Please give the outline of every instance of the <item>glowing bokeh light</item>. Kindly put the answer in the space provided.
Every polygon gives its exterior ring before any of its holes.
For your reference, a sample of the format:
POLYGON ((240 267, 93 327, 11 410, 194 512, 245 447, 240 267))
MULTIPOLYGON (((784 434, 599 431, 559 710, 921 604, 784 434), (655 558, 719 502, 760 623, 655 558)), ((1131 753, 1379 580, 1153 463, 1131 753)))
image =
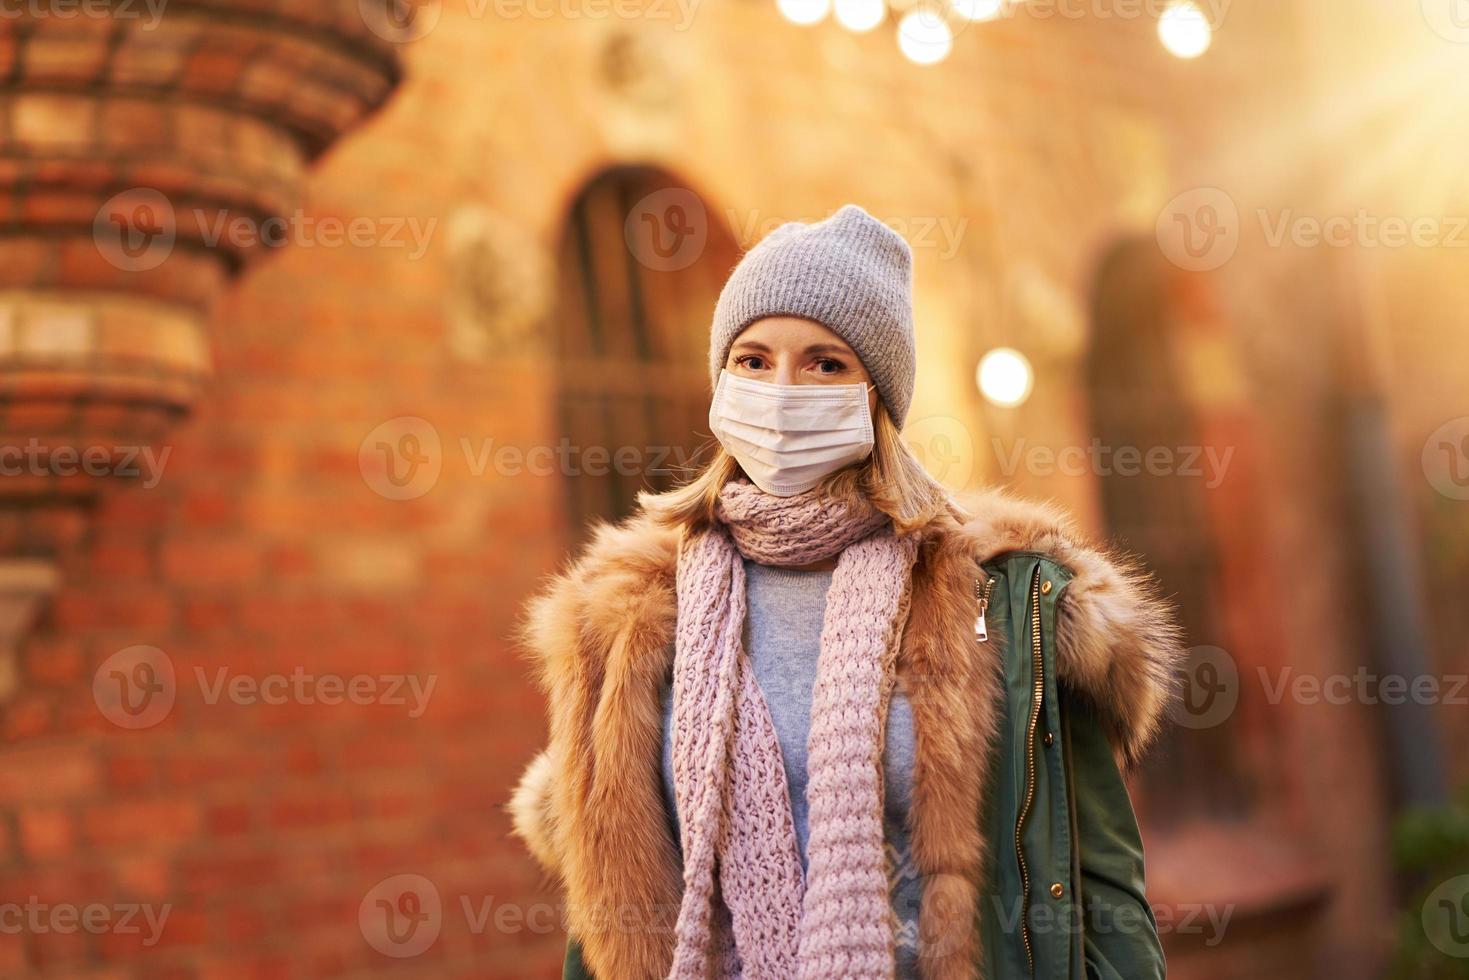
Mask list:
POLYGON ((777 0, 777 5, 780 12, 787 20, 799 25, 810 25, 815 24, 823 20, 831 10, 831 0, 777 0))
POLYGON ((898 25, 898 41, 901 52, 914 63, 926 65, 939 63, 950 53, 953 41, 952 31, 944 17, 930 9, 920 8, 911 10, 903 16, 898 25))
POLYGON ((996 19, 1004 12, 1007 5, 1007 0, 952 0, 952 5, 957 15, 966 20, 978 22, 996 19))
POLYGON ((1030 396, 1034 378, 1032 368, 1027 358, 1018 351, 1011 348, 997 348, 986 353, 979 363, 976 376, 980 392, 989 402, 1002 407, 1013 407, 1021 404, 1030 396))
POLYGON ((1159 36, 1165 48, 1175 56, 1185 59, 1197 58, 1208 50, 1212 42, 1213 31, 1208 19, 1202 9, 1188 0, 1182 0, 1167 7, 1159 20, 1158 29, 1159 36))
POLYGON ((854 32, 861 33, 870 31, 881 23, 886 11, 884 0, 835 0, 835 18, 842 26, 854 32))

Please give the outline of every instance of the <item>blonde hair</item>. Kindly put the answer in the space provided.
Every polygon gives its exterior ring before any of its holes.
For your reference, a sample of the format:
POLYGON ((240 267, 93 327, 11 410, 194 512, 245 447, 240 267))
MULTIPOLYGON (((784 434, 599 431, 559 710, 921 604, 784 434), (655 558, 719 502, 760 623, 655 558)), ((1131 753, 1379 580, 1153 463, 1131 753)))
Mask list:
MULTIPOLYGON (((865 498, 890 518, 898 534, 924 529, 946 515, 961 521, 967 516, 946 488, 931 476, 908 448, 885 408, 880 403, 874 415, 874 449, 861 465, 847 466, 825 477, 816 489, 835 500, 865 498)), ((643 491, 638 494, 638 504, 657 524, 693 530, 714 523, 718 495, 729 480, 743 473, 738 463, 727 450, 716 442, 712 459, 685 484, 660 493, 643 491)))

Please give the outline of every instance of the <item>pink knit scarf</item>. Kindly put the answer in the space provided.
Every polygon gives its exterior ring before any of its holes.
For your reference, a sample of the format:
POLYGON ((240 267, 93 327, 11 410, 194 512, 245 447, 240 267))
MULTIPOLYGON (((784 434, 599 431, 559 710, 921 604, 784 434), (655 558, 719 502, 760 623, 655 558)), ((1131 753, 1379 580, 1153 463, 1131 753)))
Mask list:
POLYGON ((673 685, 672 763, 684 859, 684 892, 676 926, 676 949, 670 979, 705 980, 712 975, 756 980, 892 978, 894 937, 884 845, 881 755, 899 637, 907 615, 916 541, 896 536, 887 518, 871 506, 840 506, 812 491, 788 499, 766 494, 741 479, 725 486, 719 501, 719 524, 689 537, 680 553, 677 571, 677 621, 673 685), (839 555, 826 602, 808 740, 808 872, 803 876, 782 757, 769 711, 746 659, 741 640, 746 608, 742 556, 766 565, 806 564, 839 555))

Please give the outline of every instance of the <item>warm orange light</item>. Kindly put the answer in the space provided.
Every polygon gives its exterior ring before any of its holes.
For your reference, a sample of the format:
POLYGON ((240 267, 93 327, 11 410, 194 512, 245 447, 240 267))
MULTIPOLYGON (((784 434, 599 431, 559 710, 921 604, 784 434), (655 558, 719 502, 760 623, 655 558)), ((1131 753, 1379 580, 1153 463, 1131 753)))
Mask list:
POLYGON ((981 360, 977 370, 977 382, 982 395, 993 404, 1003 407, 1013 407, 1022 404, 1029 396, 1033 387, 1033 370, 1027 358, 1017 350, 1002 347, 989 351, 981 360))
POLYGON ((1167 50, 1179 58, 1190 59, 1198 57, 1208 50, 1212 42, 1213 31, 1208 19, 1202 9, 1189 0, 1181 0, 1168 6, 1159 20, 1158 31, 1160 39, 1167 50))
POLYGON ((898 39, 900 50, 910 60, 918 64, 935 64, 946 58, 952 48, 953 36, 951 28, 941 14, 925 7, 908 11, 901 19, 898 26, 898 39))
POLYGON ((824 19, 831 10, 831 0, 777 0, 777 6, 781 13, 787 20, 799 25, 809 25, 817 23, 824 19))

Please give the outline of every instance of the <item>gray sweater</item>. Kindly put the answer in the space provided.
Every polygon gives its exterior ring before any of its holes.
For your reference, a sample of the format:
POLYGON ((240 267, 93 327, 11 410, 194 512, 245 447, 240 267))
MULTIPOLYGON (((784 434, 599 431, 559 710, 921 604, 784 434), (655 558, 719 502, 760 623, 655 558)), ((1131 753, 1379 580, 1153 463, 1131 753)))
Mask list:
MULTIPOLYGON (((808 836, 807 775, 807 740, 826 594, 832 579, 832 572, 793 571, 746 561, 747 611, 744 635, 745 651, 771 714, 783 758, 801 860, 804 869, 808 836)), ((901 980, 917 977, 917 918, 923 883, 912 857, 906 821, 911 798, 914 751, 912 713, 905 695, 896 689, 890 701, 883 761, 885 807, 884 820, 890 884, 896 919, 896 976, 901 980)), ((668 684, 663 691, 663 749, 662 772, 665 801, 675 842, 679 840, 671 751, 672 690, 668 684)))

